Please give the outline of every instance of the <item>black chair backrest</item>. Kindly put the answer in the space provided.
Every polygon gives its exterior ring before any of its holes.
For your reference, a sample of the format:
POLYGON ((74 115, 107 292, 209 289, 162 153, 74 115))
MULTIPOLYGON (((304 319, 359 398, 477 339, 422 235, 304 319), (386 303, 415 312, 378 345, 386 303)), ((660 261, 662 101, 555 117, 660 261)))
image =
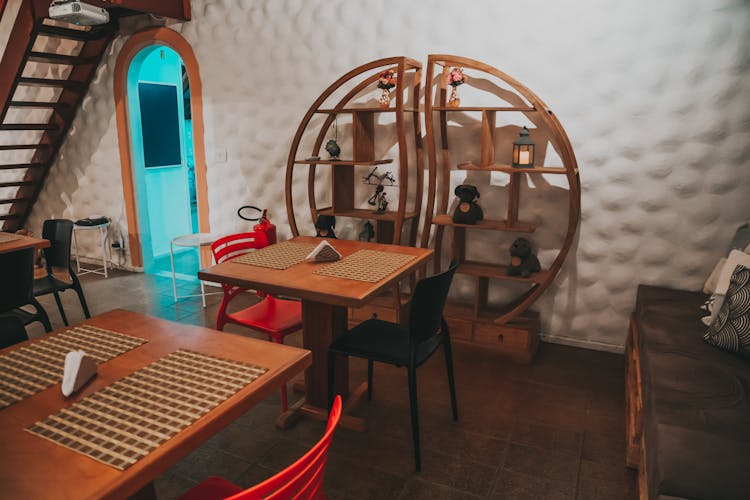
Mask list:
POLYGON ((35 250, 33 247, 0 254, 0 313, 29 304, 33 298, 33 271, 35 250))
POLYGON ((44 252, 47 268, 53 267, 70 268, 71 263, 70 259, 73 224, 72 220, 62 219, 50 219, 44 221, 42 233, 42 237, 50 241, 51 247, 44 249, 44 252))
POLYGON ((0 316, 0 349, 8 347, 24 341, 28 339, 28 335, 20 318, 16 316, 9 315, 7 316, 0 316))
POLYGON ((457 265, 454 261, 447 270, 439 274, 420 280, 417 284, 411 301, 409 317, 412 340, 417 344, 429 339, 436 334, 441 327, 443 311, 457 265))

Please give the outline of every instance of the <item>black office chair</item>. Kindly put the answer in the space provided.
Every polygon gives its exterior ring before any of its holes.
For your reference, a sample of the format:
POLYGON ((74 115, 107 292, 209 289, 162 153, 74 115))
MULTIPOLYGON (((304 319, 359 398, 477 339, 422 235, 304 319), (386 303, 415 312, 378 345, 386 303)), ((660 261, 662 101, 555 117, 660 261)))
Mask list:
POLYGON ((24 341, 29 339, 22 321, 19 317, 11 315, 0 315, 0 349, 3 349, 24 341))
POLYGON ((46 312, 34 296, 34 280, 33 275, 35 252, 34 247, 0 254, 0 284, 0 313, 9 313, 20 318, 23 325, 29 324, 35 321, 40 321, 48 333, 52 330, 50 322, 46 312), (29 305, 33 306, 36 312, 30 312, 19 308, 29 305))
POLYGON ((54 297, 64 324, 69 324, 60 299, 59 292, 71 289, 75 290, 80 301, 85 317, 91 318, 81 285, 71 265, 71 246, 73 226, 73 222, 65 219, 49 219, 43 223, 42 237, 50 241, 51 246, 43 250, 44 254, 47 276, 34 280, 34 297, 53 293, 54 297), (70 278, 70 282, 64 281, 54 275, 54 268, 66 270, 70 278))
POLYGON ((372 397, 373 361, 407 367, 411 414, 412 432, 416 470, 421 471, 416 374, 416 368, 426 361, 441 344, 444 348, 453 416, 454 421, 458 419, 450 339, 448 327, 443 317, 443 311, 457 264, 452 262, 450 268, 443 273, 420 280, 417 284, 409 308, 409 328, 393 323, 373 318, 365 321, 334 341, 329 347, 328 370, 329 404, 333 397, 332 393, 336 355, 352 356, 368 359, 368 400, 372 397))

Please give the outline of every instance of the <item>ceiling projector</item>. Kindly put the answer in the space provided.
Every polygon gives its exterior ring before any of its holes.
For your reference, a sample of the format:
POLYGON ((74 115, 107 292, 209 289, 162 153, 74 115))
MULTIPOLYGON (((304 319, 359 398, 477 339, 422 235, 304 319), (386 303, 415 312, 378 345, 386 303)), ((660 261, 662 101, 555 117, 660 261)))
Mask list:
POLYGON ((49 18, 74 24, 88 26, 105 24, 109 22, 109 13, 105 9, 89 5, 80 1, 60 0, 56 0, 51 3, 49 10, 49 18))

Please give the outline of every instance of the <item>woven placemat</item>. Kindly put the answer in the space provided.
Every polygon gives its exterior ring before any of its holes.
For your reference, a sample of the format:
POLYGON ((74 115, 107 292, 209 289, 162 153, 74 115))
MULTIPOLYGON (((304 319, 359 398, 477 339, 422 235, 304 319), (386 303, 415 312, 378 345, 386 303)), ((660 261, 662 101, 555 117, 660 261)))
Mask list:
POLYGON ((4 232, 0 232, 0 243, 4 243, 21 239, 22 236, 16 234, 4 232))
POLYGON ((416 258, 414 255, 410 255, 370 250, 360 250, 339 261, 326 265, 315 271, 316 274, 368 282, 378 282, 416 258))
POLYGON ((95 360, 98 364, 113 358, 147 342, 147 340, 103 329, 82 325, 49 336, 40 341, 9 352, 0 357, 0 409, 7 407, 62 381, 65 357, 69 351, 83 350, 95 360))
POLYGON ((103 389, 27 428, 29 432, 118 469, 123 470, 132 465, 266 372, 266 368, 227 360, 186 350, 178 350, 103 389))
POLYGON ((314 249, 316 245, 296 242, 291 242, 287 241, 272 245, 250 253, 244 254, 231 260, 234 262, 262 267, 284 270, 303 261, 308 254, 314 249))

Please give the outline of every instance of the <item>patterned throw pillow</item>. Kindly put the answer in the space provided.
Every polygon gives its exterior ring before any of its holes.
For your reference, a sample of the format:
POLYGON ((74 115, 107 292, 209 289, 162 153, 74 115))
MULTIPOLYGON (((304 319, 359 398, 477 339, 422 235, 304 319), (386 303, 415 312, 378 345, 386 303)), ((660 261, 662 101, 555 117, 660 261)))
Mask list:
POLYGON ((750 357, 750 270, 742 265, 738 265, 732 274, 725 300, 716 319, 708 329, 703 338, 708 343, 727 351, 739 354, 746 357, 750 357))

